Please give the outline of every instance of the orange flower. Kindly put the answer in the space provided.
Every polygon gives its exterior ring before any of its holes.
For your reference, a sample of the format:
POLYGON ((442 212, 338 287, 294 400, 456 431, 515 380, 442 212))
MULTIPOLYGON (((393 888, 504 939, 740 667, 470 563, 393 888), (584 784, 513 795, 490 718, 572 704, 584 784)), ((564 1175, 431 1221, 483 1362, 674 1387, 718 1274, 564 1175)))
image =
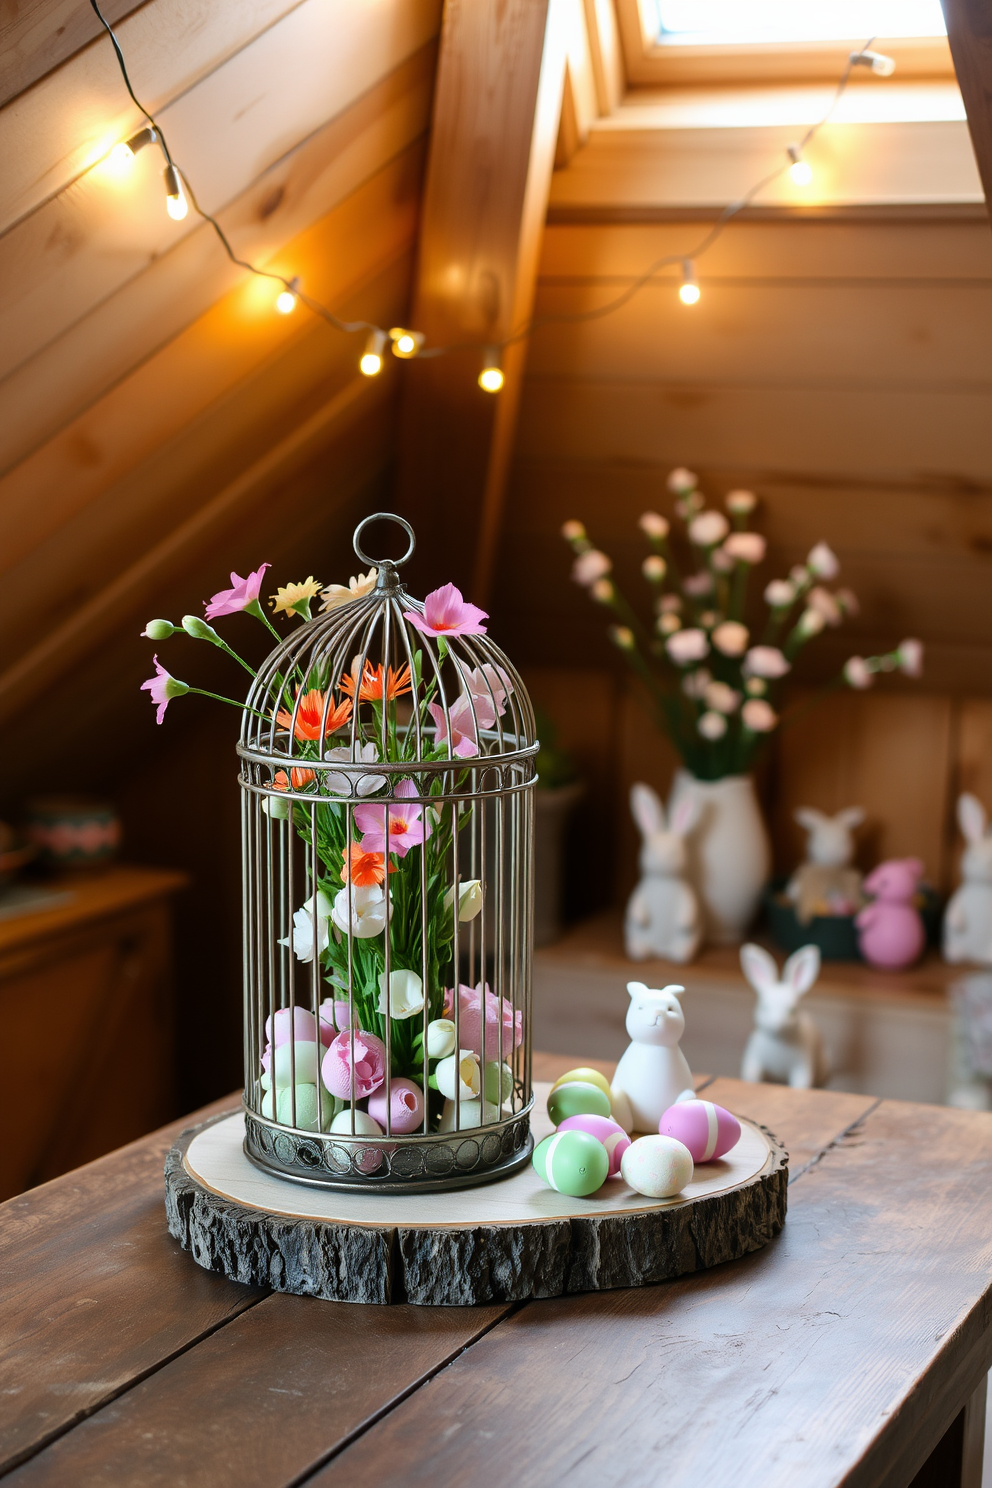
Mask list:
MULTIPOLYGON (((325 692, 315 689, 306 692, 300 700, 297 712, 294 732, 297 739, 316 740, 320 737, 326 702, 325 692)), ((348 698, 337 704, 331 703, 328 709, 326 721, 323 725, 324 736, 332 733, 343 725, 352 714, 352 700, 348 698)), ((293 714, 281 709, 276 715, 276 722, 282 727, 288 729, 293 726, 293 714)))
MULTIPOLYGON (((341 872, 341 880, 347 884, 349 877, 357 888, 382 884, 385 877, 385 859, 383 854, 364 851, 360 842, 353 841, 349 848, 349 858, 344 862, 341 872)), ((389 872, 397 871, 396 865, 389 864, 389 872)))
MULTIPOLYGON (((383 695, 383 677, 384 667, 380 665, 374 669, 367 660, 363 671, 359 692, 359 702, 380 701, 383 695)), ((386 700, 390 701, 411 691, 410 666, 408 662, 398 673, 391 665, 386 672, 386 700)), ((353 674, 347 673, 341 678, 340 689, 353 699, 355 691, 355 679, 353 674)))
POLYGON ((312 770, 292 767, 288 780, 285 770, 277 771, 272 783, 274 788, 283 791, 287 789, 291 780, 293 790, 300 790, 315 781, 315 775, 312 770))

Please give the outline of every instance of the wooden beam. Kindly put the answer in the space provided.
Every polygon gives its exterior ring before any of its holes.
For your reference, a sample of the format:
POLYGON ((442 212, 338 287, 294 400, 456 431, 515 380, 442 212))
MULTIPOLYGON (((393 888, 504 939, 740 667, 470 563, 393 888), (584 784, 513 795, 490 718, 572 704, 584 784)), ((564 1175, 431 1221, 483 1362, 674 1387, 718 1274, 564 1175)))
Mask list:
MULTIPOLYGON (((0 106, 4 105, 45 75, 61 65, 90 42, 104 33, 91 7, 76 0, 33 0, 30 4, 13 4, 0 10, 0 106)), ((101 8, 109 21, 114 25, 142 5, 145 0, 106 0, 101 8)))
POLYGON ((972 142, 987 203, 992 211, 992 30, 986 0, 941 0, 946 22, 952 58, 965 105, 972 142))
POLYGON ((505 342, 530 316, 559 120, 567 39, 567 13, 558 0, 446 0, 412 321, 434 345, 461 344, 465 350, 413 366, 403 406, 398 477, 399 503, 416 513, 432 577, 455 577, 483 602, 490 583, 526 353, 524 340, 506 347, 503 357, 505 388, 494 398, 476 385, 484 345, 505 342))

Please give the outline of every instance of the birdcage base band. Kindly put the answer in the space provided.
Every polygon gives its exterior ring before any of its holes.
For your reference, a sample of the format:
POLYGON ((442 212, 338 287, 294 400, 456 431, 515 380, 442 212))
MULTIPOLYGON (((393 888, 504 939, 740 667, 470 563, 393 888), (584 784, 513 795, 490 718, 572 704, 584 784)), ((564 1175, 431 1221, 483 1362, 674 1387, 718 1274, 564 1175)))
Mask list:
POLYGON ((569 1199, 545 1189, 527 1164, 509 1179, 442 1199, 434 1194, 383 1197, 302 1190, 251 1165, 244 1152, 241 1112, 182 1134, 166 1162, 166 1206, 170 1232, 202 1267, 245 1283, 328 1300, 427 1305, 474 1305, 652 1284, 738 1258, 764 1247, 779 1233, 785 1220, 788 1158, 780 1142, 762 1127, 744 1121, 745 1143, 735 1163, 713 1164, 693 1195, 677 1201, 646 1201, 618 1184, 616 1198, 569 1199))

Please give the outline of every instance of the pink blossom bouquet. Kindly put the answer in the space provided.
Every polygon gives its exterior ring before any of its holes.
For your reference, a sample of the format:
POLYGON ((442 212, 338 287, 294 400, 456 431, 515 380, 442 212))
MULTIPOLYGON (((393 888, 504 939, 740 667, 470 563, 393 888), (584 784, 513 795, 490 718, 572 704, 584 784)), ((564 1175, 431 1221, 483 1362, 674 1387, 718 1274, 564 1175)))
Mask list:
MULTIPOLYGON (((706 505, 694 473, 680 467, 669 474, 668 483, 691 557, 688 571, 681 566, 670 542, 671 524, 663 514, 645 511, 638 522, 650 549, 641 566, 652 595, 653 616, 646 623, 628 602, 614 580, 612 559, 594 545, 581 521, 566 521, 561 532, 573 551, 572 579, 617 617, 609 636, 650 694, 660 722, 690 773, 702 781, 747 773, 763 743, 781 721, 777 693, 806 645, 827 627, 837 627, 858 608, 851 590, 829 587, 839 574, 839 560, 825 541, 818 542, 786 578, 772 578, 762 591, 766 610, 764 625, 754 634, 745 617, 751 572, 765 560, 766 539, 747 526, 758 502, 752 491, 732 490, 725 498, 726 513, 706 505)), ((869 688, 879 673, 899 669, 912 677, 921 675, 923 648, 919 640, 907 639, 887 654, 865 658, 852 655, 833 685, 869 688)))

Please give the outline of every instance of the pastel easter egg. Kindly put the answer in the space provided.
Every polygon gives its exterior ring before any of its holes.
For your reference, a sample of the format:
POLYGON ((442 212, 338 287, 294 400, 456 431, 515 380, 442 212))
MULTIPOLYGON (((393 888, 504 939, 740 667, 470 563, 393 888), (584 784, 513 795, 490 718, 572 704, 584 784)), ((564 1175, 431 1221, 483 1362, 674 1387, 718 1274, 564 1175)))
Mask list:
MULTIPOLYGON (((328 1130, 334 1117, 336 1108, 342 1104, 321 1088, 320 1095, 320 1118, 318 1123, 318 1091, 315 1083, 298 1083, 295 1087, 277 1086, 276 1095, 276 1120, 284 1125, 307 1131, 328 1130), (295 1122, 293 1104, 294 1088, 295 1092, 295 1122)), ((263 1104, 263 1114, 270 1115, 271 1095, 263 1104)))
POLYGON ((675 1196, 691 1181, 693 1174, 693 1159, 687 1147, 675 1138, 658 1134, 645 1136, 633 1141, 621 1157, 621 1175, 631 1188, 647 1197, 662 1198, 675 1196))
POLYGON ((611 1113, 610 1099, 599 1086, 588 1082, 572 1081, 557 1086, 549 1093, 547 1108, 549 1116, 556 1127, 567 1117, 582 1114, 592 1114, 609 1117, 611 1113))
MULTIPOLYGON (((292 1008, 284 1008, 277 1011, 274 1016, 275 1036, 274 1042, 277 1046, 292 1042, 294 1038, 301 1041, 316 1041, 317 1025, 312 1012, 299 1006, 292 1008)), ((272 1030, 273 1018, 267 1016, 264 1027, 266 1040, 272 1043, 272 1030)))
MULTIPOLYGON (((415 1131, 423 1125, 424 1099, 421 1087, 412 1080, 405 1078, 395 1078, 390 1081, 389 1106, 392 1132, 401 1134, 415 1131)), ((382 1086, 368 1098, 368 1113, 384 1130, 388 1130, 387 1117, 386 1088, 382 1086)))
POLYGON ((713 1103, 698 1098, 678 1103, 663 1113, 659 1125, 659 1133, 676 1139, 688 1149, 695 1163, 704 1163, 720 1158, 738 1143, 741 1133, 740 1122, 727 1110, 713 1103))
MULTIPOLYGON (((330 1127, 331 1133, 349 1137, 352 1133, 352 1119, 354 1119, 354 1133, 356 1137, 367 1137, 382 1136, 382 1129, 374 1119, 365 1112, 356 1109, 353 1113, 349 1104, 335 1116, 330 1127)), ((357 1144, 346 1149, 342 1148, 331 1149, 338 1160, 333 1166, 342 1171, 347 1171, 353 1158, 356 1167, 363 1173, 375 1172, 382 1165, 383 1153, 381 1146, 361 1146, 357 1144)))
POLYGON ((554 1082, 552 1090, 565 1083, 578 1082, 592 1084, 601 1089, 606 1096, 610 1099, 610 1084, 606 1077, 598 1071, 589 1067, 578 1067, 567 1072, 554 1082))
POLYGON ((500 1105, 509 1098, 513 1090, 513 1074, 509 1065, 504 1062, 493 1061, 486 1064, 484 1074, 484 1095, 486 1100, 500 1105))
MULTIPOLYGON (((319 1059, 323 1054, 323 1047, 312 1041, 306 1041, 298 1040, 277 1045, 275 1052, 275 1083, 277 1088, 297 1084, 317 1083, 319 1059)), ((261 1078, 262 1089, 269 1090, 272 1080, 272 1051, 268 1047, 262 1057, 263 1074, 261 1078)))
POLYGON ((456 1123, 456 1102, 452 1099, 446 1099, 444 1105, 438 1128, 439 1132, 449 1132, 477 1127, 498 1121, 500 1116, 499 1107, 488 1101, 484 1103, 479 1100, 461 1100, 458 1106, 456 1123))
POLYGON ((593 1114, 581 1114, 564 1119, 558 1128, 560 1132, 575 1130, 584 1131, 597 1138, 605 1146, 609 1159, 609 1177, 619 1176, 622 1155, 630 1144, 630 1138, 620 1125, 611 1118, 593 1114))
POLYGON ((534 1150, 532 1161, 535 1169, 544 1182, 557 1191, 572 1196, 587 1196, 597 1191, 606 1180, 609 1172, 610 1159, 605 1146, 594 1136, 579 1129, 566 1132, 558 1132, 543 1140, 534 1150))

